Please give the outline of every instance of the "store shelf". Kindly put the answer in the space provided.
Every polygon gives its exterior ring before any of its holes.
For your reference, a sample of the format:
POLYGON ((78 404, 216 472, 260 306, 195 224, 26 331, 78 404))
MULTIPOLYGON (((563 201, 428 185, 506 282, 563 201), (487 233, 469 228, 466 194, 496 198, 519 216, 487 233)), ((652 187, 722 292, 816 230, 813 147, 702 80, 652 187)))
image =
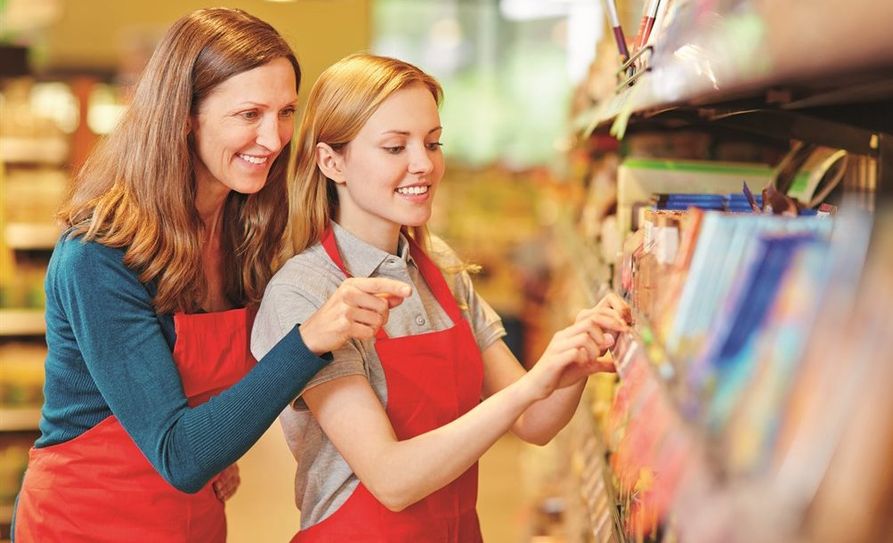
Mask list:
MULTIPOLYGON (((590 444, 586 454, 608 456, 604 477, 614 480, 623 535, 630 540, 681 541, 878 541, 878 537, 812 537, 821 499, 816 488, 826 488, 827 495, 850 495, 831 486, 859 471, 839 460, 831 469, 831 457, 843 458, 841 451, 852 450, 850 462, 864 452, 867 465, 871 448, 846 444, 842 433, 829 430, 828 418, 849 429, 865 416, 858 401, 840 400, 841 408, 820 412, 830 394, 815 393, 814 412, 794 421, 785 394, 798 393, 799 407, 808 388, 818 390, 814 375, 825 375, 820 362, 793 353, 794 345, 815 333, 796 310, 785 314, 779 325, 754 341, 762 354, 746 353, 761 365, 759 374, 747 375, 742 362, 717 377, 706 375, 708 353, 697 361, 673 360, 645 319, 637 314, 635 330, 618 341, 618 389, 598 395, 598 423, 591 431, 602 452, 590 444), (796 435, 797 457, 786 448, 791 435, 796 435), (789 365, 785 373, 769 362, 778 359, 789 365), (633 347, 632 355, 624 357, 620 342, 633 347), (610 412, 604 409, 605 399, 614 397, 610 412)), ((792 140, 849 152, 847 192, 871 196, 856 208, 878 209, 893 196, 893 38, 887 29, 893 18, 893 3, 855 0, 843 5, 831 0, 780 3, 763 0, 718 0, 714 2, 667 2, 673 14, 658 24, 646 66, 632 85, 619 81, 613 93, 607 92, 614 77, 601 69, 585 87, 599 102, 576 118, 573 129, 585 137, 634 133, 663 142, 684 129, 718 142, 744 134, 744 140, 771 143, 781 149, 792 140)), ((606 287, 593 279, 580 254, 586 249, 570 227, 561 232, 568 265, 561 278, 579 279, 580 289, 561 299, 598 298, 606 287)), ((866 379, 856 371, 875 372, 878 364, 854 364, 837 379, 852 395, 866 379)), ((881 469, 863 468, 865 480, 879 478, 876 502, 889 497, 888 466, 878 460, 881 469)), ((873 511, 863 504, 859 485, 853 484, 861 500, 851 511, 827 505, 824 516, 844 525, 858 510, 873 511)), ((659 291, 655 267, 643 267, 641 295, 659 291)), ((791 278, 785 286, 788 297, 813 286, 802 269, 795 287, 791 278)), ((874 352, 863 339, 848 357, 874 360, 874 352)), ((889 458, 888 442, 882 443, 872 455, 889 458)), ((632 296, 649 311, 652 298, 632 296)), ((889 520, 876 520, 876 526, 890 528, 889 520)), ((610 165, 596 164, 600 172, 610 172, 610 165)), ((818 288, 811 299, 827 293, 818 288)), ((690 352, 674 346, 672 353, 690 352)), ((833 281, 835 291, 845 282, 833 281)))
POLYGON ((590 534, 596 542, 607 541, 622 543, 627 541, 623 533, 619 510, 619 502, 614 492, 611 472, 605 460, 606 454, 604 448, 595 437, 597 430, 594 422, 590 418, 587 425, 592 425, 591 429, 584 438, 580 451, 582 468, 578 476, 581 497, 586 508, 590 523, 589 530, 590 534))
POLYGON ((15 250, 48 250, 53 248, 60 235, 60 228, 56 225, 52 223, 11 223, 6 225, 5 232, 5 239, 8 247, 15 250))
POLYGON ((43 309, 0 309, 0 336, 11 336, 42 335, 46 332, 46 327, 43 309))
POLYGON ((893 36, 887 31, 893 16, 893 3, 870 0, 851 0, 844 11, 836 0, 815 0, 810 2, 738 2, 733 10, 721 3, 688 2, 671 6, 672 18, 663 28, 655 29, 654 53, 649 62, 650 71, 641 75, 634 84, 601 101, 578 120, 578 127, 585 123, 587 133, 613 124, 612 131, 622 136, 630 116, 639 113, 647 116, 679 106, 700 106, 736 101, 748 100, 778 109, 794 110, 887 99, 893 90, 893 36))
POLYGON ((0 408, 0 431, 34 431, 38 430, 42 410, 38 407, 30 408, 0 408))
MULTIPOLYGON (((2 503, 0 506, 0 524, 9 524, 12 518, 13 510, 13 504, 2 503)), ((2 543, 9 540, 0 539, 0 543, 2 543)))
MULTIPOLYGON (((643 498, 629 489, 640 469, 651 472, 657 481, 661 480, 661 471, 668 469, 666 464, 660 464, 665 457, 675 457, 684 478, 711 487, 722 478, 722 467, 716 458, 709 456, 708 440, 703 430, 684 416, 681 403, 675 394, 676 375, 672 359, 656 338, 651 325, 641 314, 634 314, 635 327, 629 332, 621 335, 614 349, 619 386, 627 388, 621 414, 631 418, 617 427, 601 427, 592 412, 586 412, 587 423, 575 427, 584 434, 578 450, 583 468, 578 477, 581 492, 592 522, 589 528, 596 541, 604 533, 606 520, 602 513, 606 502, 610 507, 613 541, 634 541, 649 534, 632 533, 637 525, 630 517, 638 515, 639 519, 654 507, 662 507, 651 501, 635 503, 643 498), (605 442, 627 434, 632 443, 663 443, 669 449, 649 448, 648 456, 639 456, 637 461, 645 462, 640 466, 627 466, 631 450, 628 442, 605 442), (626 459, 620 461, 621 472, 615 472, 617 458, 626 459), (640 408, 648 410, 645 418, 638 418, 643 414, 635 411, 640 408), (673 452, 686 451, 681 461, 673 452), (652 426, 654 420, 663 421, 662 425, 652 426), (614 487, 621 489, 618 496, 614 487)), ((609 290, 604 282, 595 280, 591 266, 583 257, 586 247, 584 241, 572 228, 560 228, 563 249, 573 260, 573 276, 580 296, 596 301, 609 290)), ((680 489, 678 480, 669 484, 670 493, 680 489)))
MULTIPOLYGON (((626 357, 620 351, 618 363, 619 387, 627 387, 620 402, 623 422, 608 422, 604 428, 590 415, 590 428, 581 450, 589 465, 582 483, 586 505, 600 502, 584 493, 589 489, 597 489, 610 504, 615 539, 622 542, 649 540, 657 526, 642 526, 643 518, 664 522, 667 518, 666 497, 690 490, 691 480, 702 487, 713 488, 721 479, 721 472, 716 461, 708 455, 707 441, 703 432, 685 419, 672 393, 672 381, 664 370, 668 362, 660 357, 660 348, 648 336, 647 329, 640 329, 621 336, 617 347, 632 354, 626 357), (618 440, 612 444, 603 441, 607 434, 618 440), (604 479, 596 484, 591 481, 596 476, 604 479)), ((594 517, 600 522, 590 527, 594 534, 602 528, 603 518, 594 517)))
POLYGON ((605 291, 610 278, 610 270, 607 264, 597 256, 599 253, 594 243, 586 241, 577 232, 571 223, 568 212, 560 216, 555 224, 556 233, 560 240, 566 254, 574 263, 573 267, 586 299, 586 306, 589 307, 597 303, 605 291))
POLYGON ((64 164, 69 155, 70 147, 67 137, 7 137, 0 138, 0 160, 8 164, 45 165, 58 166, 64 164))

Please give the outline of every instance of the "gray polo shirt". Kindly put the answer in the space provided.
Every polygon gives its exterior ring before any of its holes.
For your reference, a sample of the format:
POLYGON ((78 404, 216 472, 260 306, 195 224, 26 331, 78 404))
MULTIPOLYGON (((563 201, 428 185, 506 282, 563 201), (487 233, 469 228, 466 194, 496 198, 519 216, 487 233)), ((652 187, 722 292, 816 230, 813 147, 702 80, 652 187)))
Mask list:
MULTIPOLYGON (((295 484, 295 501, 301 513, 301 529, 319 523, 337 510, 357 488, 358 480, 299 397, 280 417, 288 445, 297 461, 295 484)), ((279 270, 268 285, 254 323, 251 346, 254 356, 260 360, 296 323, 301 323, 320 307, 345 278, 319 243, 293 257, 279 270)), ((413 292, 402 304, 391 310, 385 330, 389 337, 399 337, 446 329, 454 325, 430 291, 410 253, 408 243, 401 235, 398 246, 398 255, 392 255, 362 241, 337 224, 333 224, 336 242, 346 266, 354 277, 386 277, 412 284, 413 292)), ((387 407, 387 388, 384 374, 372 340, 350 340, 346 345, 333 353, 333 360, 310 381, 304 390, 334 379, 351 375, 365 375, 383 405, 387 407)), ((474 334, 479 347, 484 350, 505 335, 501 320, 494 310, 477 295, 467 272, 444 273, 447 282, 474 334)), ((430 255, 442 270, 457 269, 461 264, 460 259, 442 240, 432 235, 430 255)))

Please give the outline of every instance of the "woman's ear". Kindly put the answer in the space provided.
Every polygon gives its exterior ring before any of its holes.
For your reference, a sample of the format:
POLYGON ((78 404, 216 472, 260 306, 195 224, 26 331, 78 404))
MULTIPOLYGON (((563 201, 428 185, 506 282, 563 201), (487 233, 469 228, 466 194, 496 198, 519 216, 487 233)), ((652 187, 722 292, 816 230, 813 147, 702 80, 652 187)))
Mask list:
POLYGON ((346 179, 344 175, 344 165, 343 156, 332 148, 330 145, 321 142, 316 145, 316 161, 318 166, 324 175, 336 183, 341 184, 345 183, 346 179))

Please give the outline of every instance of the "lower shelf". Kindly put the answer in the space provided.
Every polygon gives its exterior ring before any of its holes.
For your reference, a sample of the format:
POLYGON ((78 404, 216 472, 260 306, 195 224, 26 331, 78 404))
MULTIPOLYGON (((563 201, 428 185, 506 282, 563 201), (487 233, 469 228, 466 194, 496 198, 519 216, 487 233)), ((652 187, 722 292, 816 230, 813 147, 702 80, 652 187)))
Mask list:
POLYGON ((30 407, 28 408, 0 408, 0 431, 37 431, 39 428, 39 424, 42 410, 38 407, 30 407))

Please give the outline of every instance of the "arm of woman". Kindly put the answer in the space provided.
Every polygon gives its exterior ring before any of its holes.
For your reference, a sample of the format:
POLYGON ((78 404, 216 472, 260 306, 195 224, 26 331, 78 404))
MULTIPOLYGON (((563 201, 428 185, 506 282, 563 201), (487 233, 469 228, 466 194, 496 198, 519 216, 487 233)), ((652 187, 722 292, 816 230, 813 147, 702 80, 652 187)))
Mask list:
POLYGON ((588 321, 576 325, 552 342, 536 368, 493 394, 464 415, 441 427, 403 441, 397 439, 384 408, 364 376, 348 376, 328 381, 308 389, 303 394, 304 400, 323 430, 360 480, 381 503, 391 510, 400 511, 453 481, 478 460, 489 447, 510 428, 517 418, 534 403, 550 395, 555 390, 579 381, 581 377, 598 369, 598 364, 591 355, 595 349, 590 334, 593 325, 588 321))
POLYGON ((197 492, 213 477, 241 457, 272 423, 281 411, 328 361, 308 349, 297 326, 293 326, 242 380, 200 406, 189 408, 171 350, 153 306, 151 294, 135 273, 123 263, 123 251, 75 239, 64 241, 57 250, 47 278, 48 306, 56 305, 64 315, 65 325, 59 330, 48 330, 48 337, 54 333, 72 337, 90 374, 108 407, 156 470, 175 487, 185 492, 197 492))
MULTIPOLYGON (((527 372, 500 338, 504 333, 499 316, 475 291, 471 277, 466 270, 451 276, 452 284, 451 288, 465 310, 465 315, 474 332, 483 356, 484 376, 482 397, 486 398, 520 380, 527 372)), ((584 373, 574 385, 560 389, 546 399, 529 407, 511 427, 513 432, 523 440, 536 444, 544 444, 551 440, 558 431, 565 426, 574 413, 585 385, 585 378, 588 374, 584 373)), ((590 320, 590 325, 582 325, 592 340, 593 358, 604 351, 612 345, 617 333, 626 329, 626 323, 631 321, 629 308, 621 298, 614 294, 608 294, 596 306, 579 312, 574 324, 554 336, 538 364, 548 357, 555 344, 568 341, 574 334, 575 326, 583 321, 590 320)), ((462 262, 452 249, 439 238, 432 236, 433 251, 445 269, 461 267, 462 262)), ((594 371, 614 371, 613 363, 599 363, 594 366, 594 371)))

